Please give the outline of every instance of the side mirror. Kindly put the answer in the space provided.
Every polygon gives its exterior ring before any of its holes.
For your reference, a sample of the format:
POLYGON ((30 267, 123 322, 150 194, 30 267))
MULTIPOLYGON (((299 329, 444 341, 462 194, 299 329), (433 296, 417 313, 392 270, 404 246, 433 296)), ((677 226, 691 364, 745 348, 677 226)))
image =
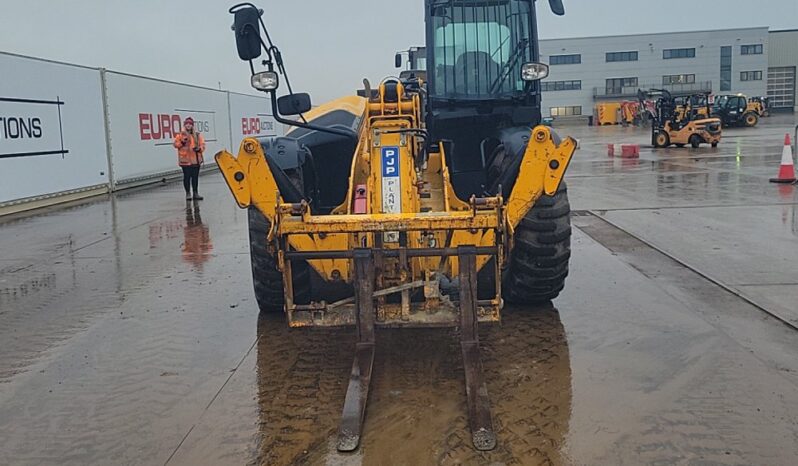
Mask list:
POLYGON ((562 16, 565 14, 564 6, 563 5, 562 0, 549 0, 551 10, 555 15, 562 16))
POLYGON ((401 53, 396 53, 395 56, 395 68, 401 68, 403 64, 403 61, 401 53))
POLYGON ((261 56, 261 43, 259 19, 262 12, 253 7, 247 7, 235 11, 233 29, 235 32, 235 36, 238 54, 242 60, 247 61, 255 59, 261 56))
POLYGON ((283 96, 277 99, 277 104, 280 114, 288 116, 293 115, 299 115, 308 111, 312 108, 310 95, 306 93, 297 93, 299 94, 294 94, 283 96))

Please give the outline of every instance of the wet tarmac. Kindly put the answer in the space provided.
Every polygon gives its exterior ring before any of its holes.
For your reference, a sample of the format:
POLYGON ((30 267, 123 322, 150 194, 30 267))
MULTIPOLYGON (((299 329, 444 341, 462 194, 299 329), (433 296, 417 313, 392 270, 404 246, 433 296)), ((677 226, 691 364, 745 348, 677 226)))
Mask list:
POLYGON ((766 181, 777 172, 783 138, 797 123, 792 115, 766 118, 758 129, 728 129, 719 148, 657 150, 643 147, 639 161, 606 157, 606 143, 646 142, 644 131, 617 127, 559 129, 580 138, 581 148, 568 172, 574 227, 572 270, 564 294, 549 307, 505 309, 502 324, 481 328, 484 362, 499 440, 496 451, 478 454, 470 445, 457 335, 447 330, 380 330, 363 444, 356 454, 338 455, 333 443, 353 353, 354 335, 351 329, 288 329, 278 317, 258 315, 251 290, 245 212, 236 209, 222 180, 213 174, 202 179, 206 201, 185 204, 178 184, 131 192, 0 222, 0 464, 578 464, 674 464, 793 465, 798 457, 798 293, 796 187, 781 188, 766 181))

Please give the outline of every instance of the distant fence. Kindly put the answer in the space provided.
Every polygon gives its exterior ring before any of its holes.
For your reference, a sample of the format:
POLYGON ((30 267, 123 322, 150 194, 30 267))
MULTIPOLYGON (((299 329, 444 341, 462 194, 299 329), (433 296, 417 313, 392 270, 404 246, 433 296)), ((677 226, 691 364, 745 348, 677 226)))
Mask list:
POLYGON ((0 52, 0 69, 4 70, 0 84, 0 213, 8 211, 9 206, 38 205, 44 200, 53 200, 62 197, 82 197, 160 179, 177 173, 176 156, 171 143, 186 117, 194 117, 196 129, 204 134, 207 142, 206 163, 221 148, 235 148, 244 136, 275 136, 282 131, 272 116, 269 100, 265 98, 39 59, 0 52))

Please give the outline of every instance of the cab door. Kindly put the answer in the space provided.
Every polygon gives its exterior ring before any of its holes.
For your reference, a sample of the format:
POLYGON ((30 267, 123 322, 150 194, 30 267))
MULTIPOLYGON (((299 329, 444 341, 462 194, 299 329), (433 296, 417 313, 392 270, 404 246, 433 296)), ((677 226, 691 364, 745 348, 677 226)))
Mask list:
POLYGON ((729 107, 730 113, 733 117, 732 119, 737 121, 741 120, 746 111, 747 107, 747 103, 745 98, 740 96, 736 96, 731 98, 729 102, 729 107))

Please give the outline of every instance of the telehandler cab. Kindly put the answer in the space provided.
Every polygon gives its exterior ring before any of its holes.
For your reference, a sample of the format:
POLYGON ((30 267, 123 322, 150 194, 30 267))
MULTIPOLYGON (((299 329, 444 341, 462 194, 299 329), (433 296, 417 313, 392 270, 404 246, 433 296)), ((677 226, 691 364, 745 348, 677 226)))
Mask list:
MULTIPOLYGON (((281 54, 266 30, 261 11, 249 2, 231 7, 239 57, 250 63, 252 87, 269 94, 275 119, 293 128, 283 137, 242 140, 237 157, 223 150, 214 157, 239 207, 249 209, 251 257, 256 298, 263 312, 283 311, 292 327, 356 325, 358 340, 338 436, 338 450, 354 451, 360 442, 374 355, 375 327, 459 326, 472 440, 477 450, 493 449, 496 440, 479 350, 477 323, 498 321, 503 302, 542 303, 555 298, 564 287, 570 254, 570 209, 563 177, 576 147, 575 139, 560 137, 541 123, 540 80, 548 75, 548 66, 539 62, 535 0, 425 0, 427 67, 426 81, 413 74, 405 79, 387 78, 374 88, 364 79, 365 90, 312 109, 309 94, 292 93, 281 54), (256 72, 253 61, 264 53, 265 71, 256 72), (278 99, 276 94, 281 78, 289 92, 278 99)), ((560 0, 548 1, 557 16, 565 13, 560 0)))

